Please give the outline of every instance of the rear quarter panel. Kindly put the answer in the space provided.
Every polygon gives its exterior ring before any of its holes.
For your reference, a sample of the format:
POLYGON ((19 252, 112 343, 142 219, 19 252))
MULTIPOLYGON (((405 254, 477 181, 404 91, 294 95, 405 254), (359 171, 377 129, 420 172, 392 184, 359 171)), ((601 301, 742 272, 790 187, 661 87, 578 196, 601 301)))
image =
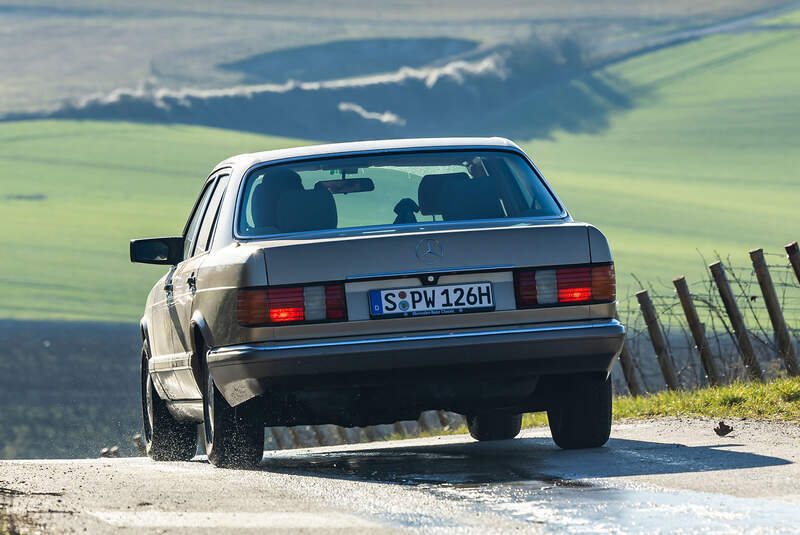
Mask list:
POLYGON ((260 247, 251 245, 235 243, 209 254, 199 269, 197 276, 197 291, 195 295, 194 306, 195 316, 198 312, 207 325, 205 341, 211 348, 247 340, 246 332, 252 330, 240 326, 237 319, 236 298, 238 289, 257 286, 265 286, 267 282, 264 256, 260 247))

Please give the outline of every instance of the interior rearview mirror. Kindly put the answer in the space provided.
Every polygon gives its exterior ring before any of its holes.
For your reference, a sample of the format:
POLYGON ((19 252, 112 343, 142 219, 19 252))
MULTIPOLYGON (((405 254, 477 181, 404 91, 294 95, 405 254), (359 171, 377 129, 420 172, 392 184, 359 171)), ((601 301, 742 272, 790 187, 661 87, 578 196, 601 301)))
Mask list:
POLYGON ((315 184, 315 188, 326 188, 333 194, 342 194, 373 191, 375 189, 374 182, 369 177, 361 177, 359 178, 353 178, 339 179, 320 181, 315 184))
POLYGON ((183 254, 183 245, 184 241, 183 237, 163 237, 161 238, 152 238, 131 240, 130 245, 130 256, 131 262, 149 264, 174 265, 181 261, 183 254))

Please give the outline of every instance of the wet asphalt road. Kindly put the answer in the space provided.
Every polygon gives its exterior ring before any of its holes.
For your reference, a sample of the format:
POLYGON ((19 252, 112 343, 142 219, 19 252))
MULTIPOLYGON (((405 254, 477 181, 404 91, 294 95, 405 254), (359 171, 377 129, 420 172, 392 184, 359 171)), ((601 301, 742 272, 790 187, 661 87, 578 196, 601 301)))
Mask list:
POLYGON ((45 532, 70 533, 221 533, 249 531, 368 533, 386 531, 489 533, 514 531, 560 533, 800 533, 800 425, 741 421, 733 421, 734 432, 723 438, 713 433, 713 422, 698 420, 664 420, 615 426, 610 443, 602 449, 566 452, 555 448, 546 429, 526 430, 517 440, 479 444, 464 435, 267 453, 258 471, 216 470, 200 458, 188 463, 157 463, 144 459, 36 461, 0 461, 0 499, 45 532))

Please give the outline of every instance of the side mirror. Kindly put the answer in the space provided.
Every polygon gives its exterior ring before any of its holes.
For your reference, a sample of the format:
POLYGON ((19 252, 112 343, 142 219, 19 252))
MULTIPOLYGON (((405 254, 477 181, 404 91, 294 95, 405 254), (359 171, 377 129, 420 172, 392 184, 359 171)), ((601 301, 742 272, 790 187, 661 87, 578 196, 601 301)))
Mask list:
POLYGON ((174 265, 182 260, 183 254, 184 241, 183 237, 165 237, 161 238, 154 238, 131 240, 130 245, 130 261, 136 263, 170 265, 174 265))

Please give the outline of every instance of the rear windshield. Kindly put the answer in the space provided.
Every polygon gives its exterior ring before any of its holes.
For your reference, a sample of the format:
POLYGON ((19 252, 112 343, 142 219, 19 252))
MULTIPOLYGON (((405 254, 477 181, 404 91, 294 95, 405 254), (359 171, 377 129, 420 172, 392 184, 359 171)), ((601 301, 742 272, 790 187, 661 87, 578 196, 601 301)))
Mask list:
POLYGON ((270 166, 251 172, 245 181, 237 220, 238 234, 243 237, 341 229, 359 229, 405 225, 429 227, 433 224, 462 221, 561 216, 562 209, 528 163, 516 153, 500 151, 450 151, 387 154, 308 160, 270 166))

